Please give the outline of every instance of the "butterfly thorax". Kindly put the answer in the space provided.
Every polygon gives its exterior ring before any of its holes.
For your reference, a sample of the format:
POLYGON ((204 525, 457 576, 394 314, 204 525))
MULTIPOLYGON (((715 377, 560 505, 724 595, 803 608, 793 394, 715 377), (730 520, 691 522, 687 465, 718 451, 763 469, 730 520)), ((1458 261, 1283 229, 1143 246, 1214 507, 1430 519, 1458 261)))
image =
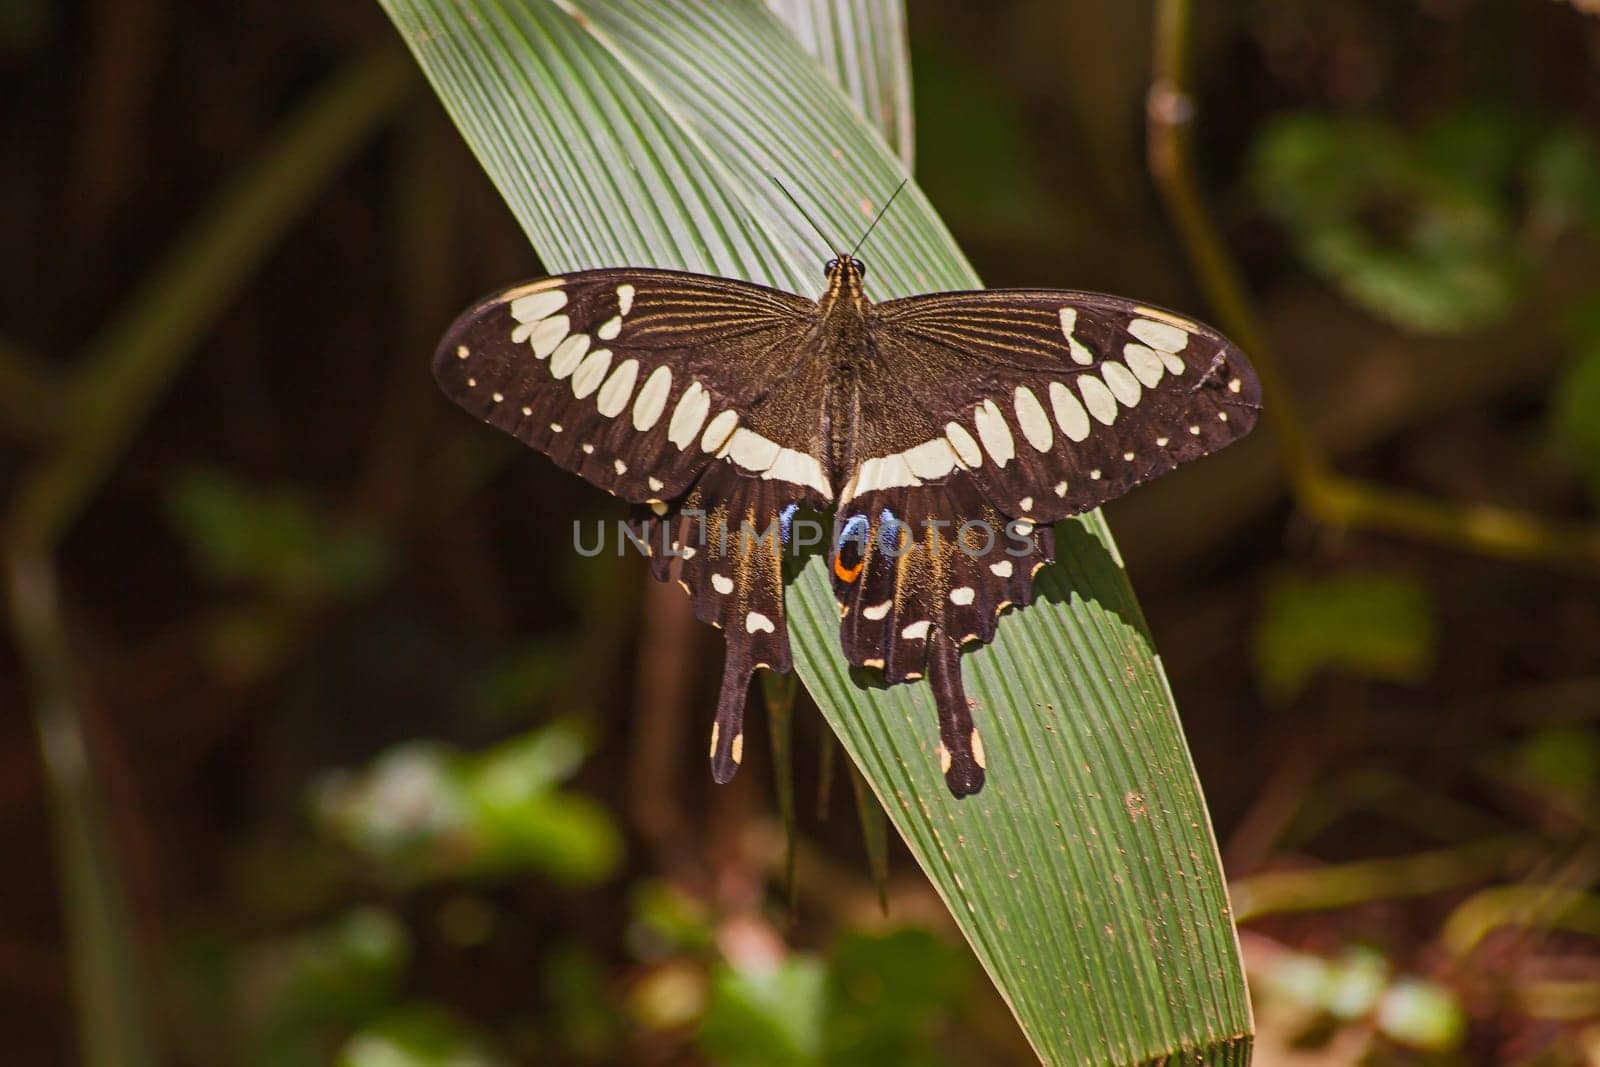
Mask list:
POLYGON ((828 290, 819 300, 817 351, 828 372, 828 404, 824 416, 828 439, 828 465, 838 485, 843 474, 860 459, 851 454, 852 431, 858 418, 860 378, 874 355, 867 324, 872 304, 865 296, 863 283, 864 265, 848 255, 841 255, 827 264, 828 290))

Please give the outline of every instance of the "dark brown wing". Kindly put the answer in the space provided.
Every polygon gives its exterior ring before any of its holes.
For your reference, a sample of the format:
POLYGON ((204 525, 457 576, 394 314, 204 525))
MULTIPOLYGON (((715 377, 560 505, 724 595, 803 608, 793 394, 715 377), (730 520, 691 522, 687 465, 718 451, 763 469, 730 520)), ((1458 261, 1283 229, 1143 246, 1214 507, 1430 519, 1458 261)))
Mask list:
MULTIPOLYGON (((994 290, 907 298, 879 305, 873 332, 879 357, 888 372, 902 377, 920 409, 940 428, 939 438, 951 447, 923 469, 931 474, 948 462, 948 478, 967 473, 992 505, 1005 515, 1047 523, 1088 510, 1182 463, 1213 452, 1249 432, 1260 410, 1260 386, 1244 355, 1220 334, 1181 315, 1110 296, 1062 291, 994 290)), ((885 478, 907 480, 897 466, 885 478)))
POLYGON ((960 644, 992 640, 1001 611, 1031 601, 1033 575, 1054 556, 1049 523, 1093 507, 1249 432, 1260 408, 1259 386, 1244 356, 1220 335, 1179 315, 1108 296, 1068 292, 999 290, 914 297, 878 305, 871 327, 875 355, 861 381, 852 473, 841 492, 832 565, 835 590, 845 617, 841 640, 851 663, 882 667, 891 682, 919 675, 926 665, 939 707, 947 783, 958 797, 982 788, 982 752, 956 664, 960 644), (911 548, 890 553, 895 525, 910 535, 911 548))
POLYGON ((635 525, 653 552, 653 570, 663 580, 678 568, 699 617, 724 629, 727 651, 723 690, 713 735, 713 772, 721 782, 732 776, 742 748, 742 716, 749 679, 755 668, 791 669, 779 556, 761 539, 791 507, 827 508, 834 496, 824 463, 823 409, 827 372, 813 352, 815 302, 750 283, 664 271, 609 268, 538 280, 492 296, 465 312, 447 332, 434 358, 435 375, 445 393, 468 411, 551 457, 558 464, 639 507, 635 525), (672 542, 690 556, 673 569, 672 542), (706 536, 684 537, 683 525, 703 526, 706 536))

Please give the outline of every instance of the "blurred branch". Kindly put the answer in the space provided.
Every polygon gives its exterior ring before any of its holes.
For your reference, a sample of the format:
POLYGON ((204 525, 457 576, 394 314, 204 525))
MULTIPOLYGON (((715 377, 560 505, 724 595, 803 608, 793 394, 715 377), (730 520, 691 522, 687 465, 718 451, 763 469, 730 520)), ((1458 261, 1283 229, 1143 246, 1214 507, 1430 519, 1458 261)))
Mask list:
POLYGON ((1453 889, 1500 874, 1523 863, 1527 839, 1511 837, 1482 841, 1461 847, 1418 853, 1396 858, 1336 864, 1313 869, 1269 872, 1231 881, 1230 892, 1236 922, 1242 923, 1274 914, 1336 909, 1373 901, 1428 895, 1453 889))
POLYGON ((1248 352, 1262 382, 1265 418, 1280 449, 1291 491, 1298 505, 1317 520, 1337 526, 1370 528, 1507 559, 1600 566, 1600 531, 1590 526, 1558 522, 1491 505, 1456 505, 1335 473, 1320 443, 1312 437, 1273 352, 1242 278, 1194 179, 1192 136, 1195 106, 1188 82, 1191 0, 1158 0, 1153 79, 1148 99, 1149 160, 1154 179, 1221 326, 1248 352))

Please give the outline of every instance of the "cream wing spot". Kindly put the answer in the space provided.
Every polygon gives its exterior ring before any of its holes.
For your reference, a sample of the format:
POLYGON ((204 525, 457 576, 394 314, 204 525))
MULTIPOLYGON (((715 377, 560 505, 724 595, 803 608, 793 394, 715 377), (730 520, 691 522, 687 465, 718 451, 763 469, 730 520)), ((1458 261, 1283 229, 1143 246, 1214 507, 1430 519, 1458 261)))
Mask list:
POLYGON ((734 588, 734 584, 732 580, 724 575, 720 574, 713 574, 711 578, 711 583, 716 592, 723 595, 730 594, 734 588))
POLYGON ((556 289, 537 292, 513 299, 510 305, 511 314, 519 323, 530 323, 545 318, 561 308, 567 303, 567 294, 562 290, 556 289))
POLYGON ((1184 351, 1189 342, 1190 335, 1188 331, 1170 323, 1144 318, 1138 318, 1129 323, 1128 332, 1145 344, 1158 351, 1176 354, 1184 351))
POLYGON ((945 425, 945 436, 964 467, 971 469, 982 465, 983 454, 977 442, 967 430, 958 423, 951 422, 945 425))
POLYGON ((880 621, 886 617, 892 605, 892 601, 885 601, 881 603, 864 608, 862 612, 863 616, 868 619, 874 621, 880 621))
POLYGON ((570 331, 570 318, 566 315, 557 315, 540 322, 530 334, 528 340, 536 357, 542 359, 547 358, 568 335, 570 331))
POLYGON ((932 480, 944 477, 958 466, 959 460, 949 440, 941 437, 933 439, 905 451, 903 455, 912 474, 921 479, 932 480))
POLYGON ((930 620, 922 620, 910 624, 901 631, 901 638, 908 640, 925 640, 930 628, 930 620))
POLYGON ((457 347, 456 352, 458 359, 464 360, 468 358, 470 354, 470 352, 467 346, 463 344, 457 347))
POLYGON ((1081 366, 1090 366, 1094 361, 1093 353, 1074 335, 1078 313, 1076 308, 1062 307, 1058 313, 1063 334, 1068 343, 1072 359, 1081 366))
POLYGON ((1067 494, 1069 487, 1067 481, 1060 481, 1054 487, 1054 493, 1060 498, 1064 498, 1067 494))
POLYGON ((1053 445, 1053 432, 1049 418, 1034 392, 1028 386, 1017 386, 1014 391, 1014 407, 1018 423, 1026 440, 1039 453, 1049 452, 1053 445))
POLYGON ((708 423, 700 440, 701 450, 708 453, 718 452, 727 444, 732 436, 738 421, 738 414, 730 409, 721 412, 708 423))
POLYGON ((650 430, 659 420, 663 412, 672 387, 672 371, 667 365, 660 365, 648 376, 636 399, 632 416, 633 427, 641 432, 650 430))
POLYGON ((1162 360, 1154 350, 1143 345, 1129 343, 1124 347, 1124 357, 1129 367, 1142 385, 1148 388, 1154 388, 1159 382, 1164 372, 1162 360))
POLYGON ((698 381, 694 381, 684 392, 677 403, 668 427, 668 440, 681 450, 688 448, 700 431, 709 411, 710 395, 698 381))
POLYGON ((1010 430, 998 406, 991 400, 986 400, 974 412, 975 425, 986 452, 996 465, 1002 468, 1015 456, 1015 443, 1010 430))
POLYGON ((1125 406, 1131 408, 1136 406, 1141 396, 1142 388, 1134 374, 1123 364, 1117 361, 1107 360, 1101 368, 1101 374, 1114 396, 1125 406))
POLYGON ((990 565, 991 572, 997 576, 1003 578, 1010 578, 1013 573, 1013 563, 1009 560, 1005 560, 990 565))
POLYGON ((586 334, 577 334, 567 338, 555 349, 550 364, 551 375, 557 380, 564 380, 576 370, 589 348, 590 340, 586 334))
POLYGON ((600 349, 589 354, 578 367, 571 377, 571 385, 575 398, 584 399, 599 389, 610 366, 612 354, 608 349, 600 349))
POLYGON ((1117 417, 1117 405, 1115 397, 1101 379, 1090 374, 1080 375, 1077 383, 1082 394, 1084 405, 1095 419, 1105 425, 1111 425, 1117 417))
POLYGON ((664 488, 664 484, 661 480, 654 477, 648 477, 647 483, 651 491, 658 492, 664 488))
POLYGON ((775 631, 775 626, 771 619, 761 613, 752 611, 747 616, 745 624, 747 632, 752 634, 760 632, 771 633, 775 631))
POLYGON ((614 418, 627 407, 636 383, 639 363, 634 359, 628 359, 616 367, 601 389, 597 399, 597 408, 601 414, 609 418, 614 418))
POLYGON ((962 586, 951 590, 948 597, 952 603, 959 606, 967 606, 973 603, 976 595, 975 589, 969 586, 962 586))
POLYGON ((1050 399, 1057 424, 1065 435, 1074 442, 1081 442, 1088 438, 1091 428, 1088 415, 1083 406, 1066 385, 1060 382, 1052 382, 1049 387, 1050 399))
POLYGON ((621 316, 614 316, 603 323, 596 331, 597 336, 604 340, 613 340, 621 333, 621 316))
POLYGON ((629 284, 622 284, 617 287, 619 314, 625 317, 631 310, 636 292, 635 286, 629 284))
POLYGON ((616 459, 613 464, 614 470, 618 476, 622 476, 626 474, 628 469, 627 465, 622 459, 616 459))
POLYGON ((778 444, 746 428, 738 428, 733 432, 726 449, 728 457, 739 466, 756 473, 766 472, 777 460, 781 448, 778 444))

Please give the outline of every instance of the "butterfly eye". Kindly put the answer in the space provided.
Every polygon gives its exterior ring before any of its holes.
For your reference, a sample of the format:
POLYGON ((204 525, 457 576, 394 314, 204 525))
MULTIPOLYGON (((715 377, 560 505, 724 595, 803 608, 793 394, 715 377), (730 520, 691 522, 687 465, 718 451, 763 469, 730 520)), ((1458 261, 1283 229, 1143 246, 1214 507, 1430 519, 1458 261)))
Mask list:
POLYGON ((864 278, 867 271, 865 263, 859 259, 853 260, 858 278, 864 278))
POLYGON ((829 259, 825 265, 825 276, 830 277, 834 274, 838 267, 838 259, 829 259))

